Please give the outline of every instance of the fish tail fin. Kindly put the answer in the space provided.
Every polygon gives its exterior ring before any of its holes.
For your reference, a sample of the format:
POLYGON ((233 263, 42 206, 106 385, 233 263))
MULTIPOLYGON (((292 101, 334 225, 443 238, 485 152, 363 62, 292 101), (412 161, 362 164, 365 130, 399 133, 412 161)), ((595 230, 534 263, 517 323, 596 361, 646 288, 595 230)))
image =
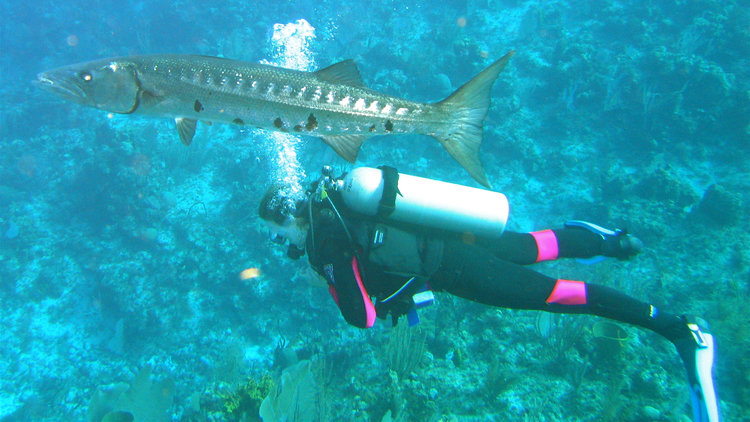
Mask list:
POLYGON ((479 157, 479 150, 483 135, 483 122, 488 112, 490 101, 491 88, 499 74, 515 52, 511 51, 493 63, 468 82, 459 88, 446 99, 436 104, 439 107, 444 108, 447 115, 452 116, 452 123, 432 135, 443 145, 453 158, 459 162, 477 182, 489 188, 489 183, 479 157))

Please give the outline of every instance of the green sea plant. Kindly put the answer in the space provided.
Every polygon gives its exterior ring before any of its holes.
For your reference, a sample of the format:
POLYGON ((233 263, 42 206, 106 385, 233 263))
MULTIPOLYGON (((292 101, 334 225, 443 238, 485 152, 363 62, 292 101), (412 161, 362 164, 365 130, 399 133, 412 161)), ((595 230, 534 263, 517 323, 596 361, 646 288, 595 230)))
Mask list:
POLYGON ((173 402, 174 382, 169 378, 155 382, 151 381, 151 371, 150 367, 144 367, 136 376, 131 384, 121 382, 98 387, 90 401, 87 413, 88 422, 149 422, 168 421, 169 417, 167 413, 173 402))
POLYGON ((281 422, 285 421, 312 422, 318 415, 316 405, 319 394, 319 389, 312 363, 308 360, 303 360, 293 365, 288 367, 283 370, 279 381, 263 400, 259 409, 259 414, 264 422, 281 422))
POLYGON ((546 346, 545 351, 547 355, 547 360, 555 365, 565 359, 566 352, 572 348, 583 338, 585 331, 585 319, 579 316, 559 315, 554 315, 552 319, 552 325, 545 337, 546 346))
POLYGON ((391 330, 389 341, 385 347, 385 355, 389 369, 393 371, 402 379, 413 371, 421 362, 424 355, 425 347, 425 335, 420 331, 419 327, 409 327, 408 324, 400 323, 391 330))
POLYGON ((269 374, 265 374, 259 378, 248 378, 236 391, 221 396, 223 402, 226 418, 231 421, 260 421, 259 416, 259 410, 262 402, 267 395, 271 392, 274 387, 274 383, 272 378, 269 374))
POLYGON ((523 381, 523 377, 512 365, 502 361, 499 357, 494 357, 491 363, 489 364, 483 380, 483 386, 482 390, 489 399, 493 400, 502 393, 511 389, 523 381))
POLYGON ((609 381, 601 400, 601 410, 599 416, 600 420, 609 422, 609 421, 632 420, 624 414, 632 413, 632 409, 627 409, 625 405, 626 403, 626 398, 623 393, 623 389, 626 387, 627 379, 624 375, 613 374, 609 377, 609 381))

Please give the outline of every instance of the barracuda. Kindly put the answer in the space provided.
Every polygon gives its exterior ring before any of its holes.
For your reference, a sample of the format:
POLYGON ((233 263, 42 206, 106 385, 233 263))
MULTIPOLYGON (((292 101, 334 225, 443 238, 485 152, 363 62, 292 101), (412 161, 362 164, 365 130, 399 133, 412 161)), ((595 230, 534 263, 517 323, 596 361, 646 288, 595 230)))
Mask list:
POLYGON ((37 75, 37 85, 69 101, 115 113, 144 115, 175 118, 180 138, 187 146, 192 142, 198 120, 250 125, 272 130, 320 137, 344 159, 354 163, 363 142, 370 136, 413 133, 433 136, 482 185, 490 187, 479 156, 483 132, 483 125, 490 103, 490 90, 500 72, 514 53, 510 52, 492 64, 444 100, 436 103, 419 103, 391 96, 366 88, 352 59, 340 62, 315 72, 305 72, 214 57, 183 55, 137 56, 105 59, 62 67, 37 75))

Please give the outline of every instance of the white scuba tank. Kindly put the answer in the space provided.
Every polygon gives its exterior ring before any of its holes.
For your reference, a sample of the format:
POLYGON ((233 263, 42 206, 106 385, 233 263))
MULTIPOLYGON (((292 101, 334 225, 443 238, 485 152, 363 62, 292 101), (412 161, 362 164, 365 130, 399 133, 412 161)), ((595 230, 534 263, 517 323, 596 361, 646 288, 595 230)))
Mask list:
MULTIPOLYGON (((386 218, 392 220, 487 237, 499 237, 504 231, 509 212, 509 205, 506 196, 502 193, 455 184, 399 173, 398 188, 400 195, 396 195, 394 211, 386 218)), ((339 190, 344 202, 350 209, 363 214, 373 216, 377 215, 384 189, 383 172, 378 168, 360 167, 352 170, 343 178, 343 183, 339 190)))

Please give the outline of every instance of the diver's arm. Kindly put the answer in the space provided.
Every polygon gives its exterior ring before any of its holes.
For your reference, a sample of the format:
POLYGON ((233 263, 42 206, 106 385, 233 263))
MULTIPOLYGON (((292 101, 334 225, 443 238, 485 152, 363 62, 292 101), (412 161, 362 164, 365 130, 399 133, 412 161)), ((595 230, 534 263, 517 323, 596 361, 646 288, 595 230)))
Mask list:
POLYGON ((336 302, 342 315, 348 323, 360 328, 367 328, 373 325, 375 317, 375 308, 364 286, 362 275, 349 239, 340 222, 330 213, 323 212, 315 218, 314 231, 308 238, 307 247, 309 260, 312 267, 328 281, 330 293, 336 302))
POLYGON ((328 280, 328 290, 339 308, 341 314, 348 323, 360 328, 371 328, 375 322, 375 308, 364 286, 356 257, 346 254, 341 254, 322 267, 324 277, 328 280))

